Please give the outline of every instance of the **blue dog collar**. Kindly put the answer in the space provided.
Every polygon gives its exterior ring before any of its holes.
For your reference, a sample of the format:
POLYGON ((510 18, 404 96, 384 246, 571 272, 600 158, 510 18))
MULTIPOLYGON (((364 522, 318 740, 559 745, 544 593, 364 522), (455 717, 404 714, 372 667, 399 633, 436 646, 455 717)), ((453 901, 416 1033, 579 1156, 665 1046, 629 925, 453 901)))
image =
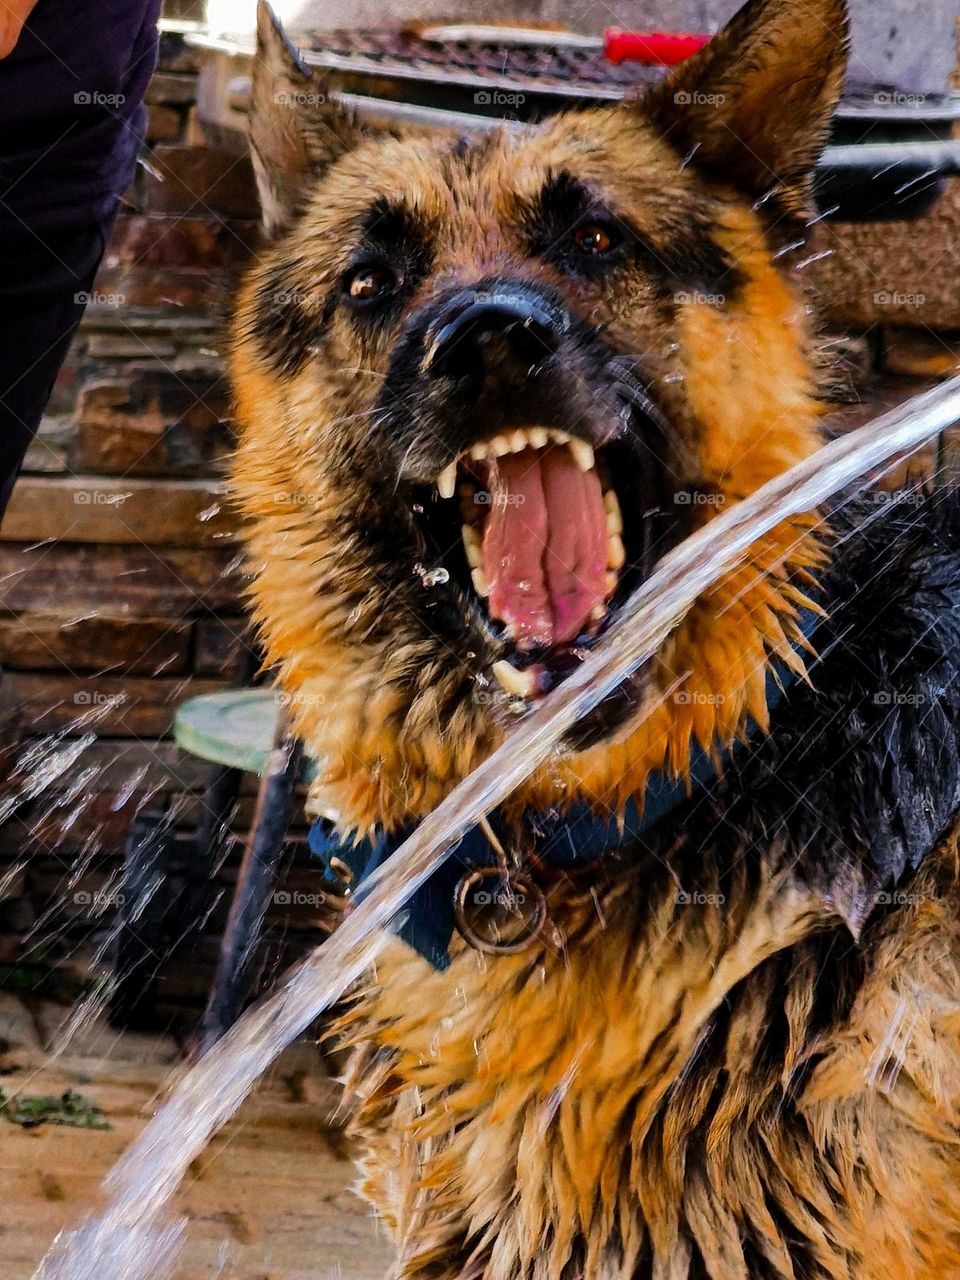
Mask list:
MULTIPOLYGON (((657 827, 685 801, 707 790, 718 781, 726 764, 744 745, 740 742, 720 753, 716 763, 694 742, 688 776, 679 779, 659 772, 649 778, 641 806, 632 798, 626 805, 622 820, 598 817, 584 802, 577 803, 564 813, 526 813, 523 819, 525 845, 535 852, 538 862, 554 870, 581 868, 622 847, 657 827)), ((457 922, 456 907, 458 888, 468 875, 495 868, 499 855, 487 832, 501 839, 499 816, 491 813, 486 826, 473 826, 461 837, 440 869, 411 897, 406 918, 398 936, 441 971, 450 964, 449 947, 457 922)), ((348 883, 356 901, 370 875, 400 847, 419 824, 413 823, 370 839, 339 838, 324 819, 314 822, 308 836, 309 847, 324 863, 326 880, 342 889, 348 883)), ((781 659, 774 659, 766 678, 766 705, 771 712, 797 676, 781 659)), ((804 643, 810 640, 821 618, 806 609, 798 622, 804 643)), ((759 729, 752 720, 748 721, 746 738, 752 741, 759 729)), ((516 843, 504 833, 501 844, 516 843)), ((799 655, 803 650, 803 641, 793 645, 799 655)))

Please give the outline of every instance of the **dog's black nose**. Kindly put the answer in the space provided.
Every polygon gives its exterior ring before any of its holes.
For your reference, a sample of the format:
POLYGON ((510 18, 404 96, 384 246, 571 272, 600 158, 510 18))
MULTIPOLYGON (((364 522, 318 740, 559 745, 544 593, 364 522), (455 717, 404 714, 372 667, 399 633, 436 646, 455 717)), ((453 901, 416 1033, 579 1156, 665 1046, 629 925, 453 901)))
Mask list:
POLYGON ((427 331, 422 369, 432 377, 482 377, 484 373, 524 371, 556 352, 562 335, 563 319, 552 305, 536 290, 516 286, 500 288, 463 290, 449 300, 427 331))

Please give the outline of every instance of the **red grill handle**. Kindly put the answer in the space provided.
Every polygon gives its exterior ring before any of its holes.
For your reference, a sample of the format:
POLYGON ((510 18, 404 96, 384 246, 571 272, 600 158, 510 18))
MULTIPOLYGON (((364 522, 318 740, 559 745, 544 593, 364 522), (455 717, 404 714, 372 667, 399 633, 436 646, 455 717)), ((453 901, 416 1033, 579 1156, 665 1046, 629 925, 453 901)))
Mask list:
POLYGON ((691 33, 627 32, 611 27, 604 33, 604 55, 610 62, 617 64, 627 61, 632 61, 658 65, 676 65, 693 55, 709 41, 710 36, 691 33))

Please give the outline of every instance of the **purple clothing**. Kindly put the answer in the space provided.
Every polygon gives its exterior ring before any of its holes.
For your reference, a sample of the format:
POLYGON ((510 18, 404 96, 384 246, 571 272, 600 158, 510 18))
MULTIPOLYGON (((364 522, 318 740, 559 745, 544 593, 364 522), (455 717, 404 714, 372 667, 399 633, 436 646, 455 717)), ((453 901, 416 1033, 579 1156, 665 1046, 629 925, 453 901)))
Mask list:
POLYGON ((13 52, 0 62, 0 518, 30 440, 35 432, 93 284, 119 201, 131 181, 146 119, 141 99, 156 61, 159 0, 38 0, 13 52))
POLYGON ((21 221, 35 231, 100 222, 112 214, 132 175, 144 127, 143 91, 155 67, 160 0, 38 0, 12 53, 0 61, 0 224, 21 221))

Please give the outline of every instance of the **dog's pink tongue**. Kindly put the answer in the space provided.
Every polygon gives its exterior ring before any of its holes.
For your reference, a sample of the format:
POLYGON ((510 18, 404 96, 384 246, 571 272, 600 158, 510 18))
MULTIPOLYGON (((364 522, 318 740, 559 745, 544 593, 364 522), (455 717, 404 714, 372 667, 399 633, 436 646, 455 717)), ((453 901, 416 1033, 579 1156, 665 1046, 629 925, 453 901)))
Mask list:
POLYGON ((591 612, 605 601, 607 554, 606 519, 600 482, 596 471, 581 472, 566 446, 506 455, 488 464, 486 480, 491 504, 484 528, 483 556, 491 616, 509 626, 518 646, 530 648, 568 642, 589 628, 591 612))

